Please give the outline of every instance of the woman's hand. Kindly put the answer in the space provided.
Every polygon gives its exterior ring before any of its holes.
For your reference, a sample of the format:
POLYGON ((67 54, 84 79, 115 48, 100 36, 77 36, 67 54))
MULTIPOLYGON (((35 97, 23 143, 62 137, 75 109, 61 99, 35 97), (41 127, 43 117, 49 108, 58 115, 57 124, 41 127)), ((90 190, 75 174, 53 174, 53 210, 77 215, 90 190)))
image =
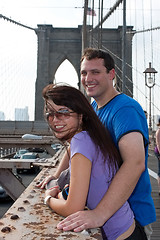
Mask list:
POLYGON ((41 189, 45 188, 46 184, 52 180, 55 180, 56 178, 54 176, 50 175, 49 176, 45 178, 45 179, 40 182, 37 183, 36 186, 41 188, 41 189))
POLYGON ((45 193, 45 197, 49 195, 55 198, 58 198, 58 195, 60 192, 59 186, 55 186, 51 188, 46 190, 45 193))

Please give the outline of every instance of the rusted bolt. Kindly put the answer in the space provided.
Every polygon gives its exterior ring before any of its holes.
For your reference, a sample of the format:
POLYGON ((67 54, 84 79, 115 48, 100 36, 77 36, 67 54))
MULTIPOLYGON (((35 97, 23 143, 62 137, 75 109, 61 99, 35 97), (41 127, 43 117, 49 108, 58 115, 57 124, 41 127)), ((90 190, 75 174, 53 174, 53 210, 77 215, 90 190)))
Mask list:
POLYGON ((19 218, 19 216, 17 215, 12 215, 10 218, 13 220, 15 220, 19 218))
POLYGON ((25 204, 29 204, 31 203, 27 200, 24 200, 23 203, 25 204))
POLYGON ((1 232, 7 233, 11 232, 11 228, 7 226, 3 228, 2 228, 1 232))
POLYGON ((22 212, 26 211, 24 207, 20 207, 19 206, 18 211, 22 212))

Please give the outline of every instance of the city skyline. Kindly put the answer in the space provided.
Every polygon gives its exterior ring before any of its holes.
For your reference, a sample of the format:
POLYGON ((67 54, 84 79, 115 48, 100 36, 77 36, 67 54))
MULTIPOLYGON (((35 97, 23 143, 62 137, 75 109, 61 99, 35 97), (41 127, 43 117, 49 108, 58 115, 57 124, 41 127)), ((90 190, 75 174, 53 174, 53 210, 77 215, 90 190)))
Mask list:
POLYGON ((0 121, 7 121, 5 120, 12 121, 29 121, 29 119, 28 106, 23 107, 25 108, 15 108, 14 111, 14 119, 6 119, 5 114, 5 112, 0 111, 0 121))

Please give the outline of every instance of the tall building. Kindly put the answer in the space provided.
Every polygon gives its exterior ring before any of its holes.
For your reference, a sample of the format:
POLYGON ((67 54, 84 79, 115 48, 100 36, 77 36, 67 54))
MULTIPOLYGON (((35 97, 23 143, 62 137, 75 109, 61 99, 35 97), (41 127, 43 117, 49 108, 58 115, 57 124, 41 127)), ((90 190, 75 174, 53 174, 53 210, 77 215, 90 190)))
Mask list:
POLYGON ((0 120, 3 121, 5 120, 5 116, 4 112, 0 111, 0 120))
POLYGON ((24 108, 15 108, 15 121, 29 121, 28 107, 27 106, 24 108))

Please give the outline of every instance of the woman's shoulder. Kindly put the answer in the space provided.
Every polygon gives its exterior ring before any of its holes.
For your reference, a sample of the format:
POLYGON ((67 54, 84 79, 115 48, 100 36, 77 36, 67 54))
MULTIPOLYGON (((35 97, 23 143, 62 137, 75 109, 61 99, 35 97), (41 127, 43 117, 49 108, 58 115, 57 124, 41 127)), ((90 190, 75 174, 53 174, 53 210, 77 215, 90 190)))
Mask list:
POLYGON ((74 135, 73 139, 82 140, 87 140, 91 139, 87 131, 82 131, 74 135))
POLYGON ((79 145, 79 148, 82 147, 86 148, 85 149, 93 147, 91 148, 95 148, 95 145, 90 136, 88 132, 86 131, 82 131, 78 133, 74 135, 74 136, 71 141, 71 144, 72 146, 79 145))
POLYGON ((75 134, 71 141, 71 157, 76 153, 80 153, 82 154, 92 161, 92 159, 94 159, 96 152, 96 148, 94 143, 90 137, 88 133, 89 132, 83 131, 82 132, 75 134))
POLYGON ((81 131, 77 133, 76 132, 75 136, 80 136, 87 135, 89 133, 86 131, 81 131))

